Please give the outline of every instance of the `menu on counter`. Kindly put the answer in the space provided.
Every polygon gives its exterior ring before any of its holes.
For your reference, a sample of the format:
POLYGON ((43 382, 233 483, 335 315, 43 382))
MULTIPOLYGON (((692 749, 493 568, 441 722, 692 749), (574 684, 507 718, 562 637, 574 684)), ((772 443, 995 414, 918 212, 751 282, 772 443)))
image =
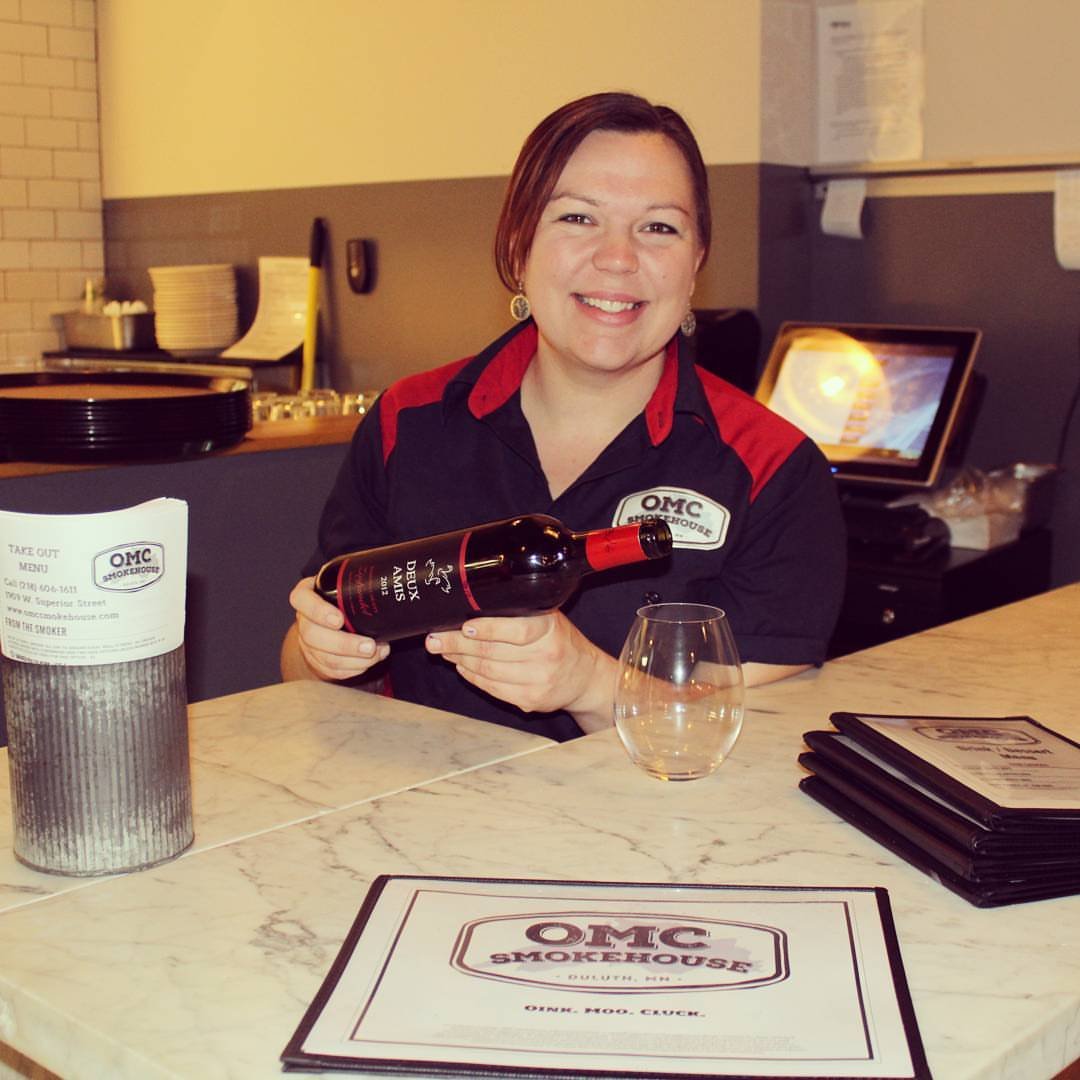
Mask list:
POLYGON ((904 716, 869 714, 837 713, 830 717, 835 726, 869 747, 884 752, 954 800, 961 801, 989 826, 1055 815, 1075 816, 1080 826, 1080 746, 1029 717, 904 716))
POLYGON ((0 579, 0 651, 10 659, 33 663, 79 666, 138 660, 161 655, 182 645, 184 638, 187 550, 187 503, 161 497, 129 508, 101 513, 61 515, 0 511, 0 579))
POLYGON ((376 878, 325 981, 281 1057, 286 1070, 443 1074, 453 1076, 514 1076, 536 1072, 562 1077, 929 1077, 907 986, 887 894, 880 888, 643 884, 388 875, 376 878))
POLYGON ((259 297, 256 315, 251 326, 241 339, 221 353, 222 358, 250 361, 277 361, 299 348, 303 341, 307 317, 309 261, 306 257, 279 257, 261 256, 259 260, 259 297))

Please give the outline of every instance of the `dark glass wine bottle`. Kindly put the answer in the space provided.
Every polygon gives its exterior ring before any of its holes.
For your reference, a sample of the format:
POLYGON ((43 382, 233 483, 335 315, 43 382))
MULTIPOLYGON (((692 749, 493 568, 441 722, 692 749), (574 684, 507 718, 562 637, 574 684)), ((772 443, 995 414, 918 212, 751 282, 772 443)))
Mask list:
POLYGON ((672 550, 672 535, 664 521, 649 519, 629 525, 575 534, 547 515, 524 515, 457 531, 339 556, 323 565, 315 577, 315 591, 338 606, 345 617, 345 629, 383 641, 459 626, 467 619, 480 615, 529 615, 554 610, 566 601, 586 573, 665 556, 672 550))

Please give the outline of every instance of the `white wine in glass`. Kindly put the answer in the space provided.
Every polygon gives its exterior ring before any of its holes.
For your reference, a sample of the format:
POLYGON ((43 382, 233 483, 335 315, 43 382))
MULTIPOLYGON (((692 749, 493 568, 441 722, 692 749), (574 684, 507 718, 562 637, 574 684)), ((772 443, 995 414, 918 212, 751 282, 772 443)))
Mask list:
POLYGON ((715 606, 691 603, 660 603, 639 608, 622 649, 614 701, 615 727, 631 760, 650 775, 663 780, 692 780, 710 775, 725 761, 740 733, 743 718, 744 684, 738 651, 725 613, 715 606))

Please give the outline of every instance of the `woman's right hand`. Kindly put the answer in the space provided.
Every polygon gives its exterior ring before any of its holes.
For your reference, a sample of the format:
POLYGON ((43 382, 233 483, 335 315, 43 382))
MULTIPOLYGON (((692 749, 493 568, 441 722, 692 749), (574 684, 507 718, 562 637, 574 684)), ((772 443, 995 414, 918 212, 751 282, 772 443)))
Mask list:
POLYGON ((343 630, 344 618, 339 609, 319 596, 314 589, 314 578, 308 577, 298 582, 290 593, 289 601, 296 613, 295 624, 286 639, 282 652, 282 672, 284 678, 317 677, 324 680, 338 681, 361 675, 390 654, 390 644, 376 642, 370 638, 343 630), (308 668, 305 673, 299 662, 308 668))

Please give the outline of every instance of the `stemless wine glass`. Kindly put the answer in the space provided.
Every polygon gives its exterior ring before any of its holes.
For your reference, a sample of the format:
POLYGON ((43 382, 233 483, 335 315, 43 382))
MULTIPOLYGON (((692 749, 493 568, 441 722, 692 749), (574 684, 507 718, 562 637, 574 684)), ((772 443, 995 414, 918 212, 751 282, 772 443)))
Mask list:
POLYGON ((623 646, 614 700, 615 727, 632 761, 649 774, 661 780, 689 780, 709 776, 724 762, 740 733, 743 716, 744 682, 738 653, 725 612, 711 605, 691 603, 662 603, 640 607, 623 646))

